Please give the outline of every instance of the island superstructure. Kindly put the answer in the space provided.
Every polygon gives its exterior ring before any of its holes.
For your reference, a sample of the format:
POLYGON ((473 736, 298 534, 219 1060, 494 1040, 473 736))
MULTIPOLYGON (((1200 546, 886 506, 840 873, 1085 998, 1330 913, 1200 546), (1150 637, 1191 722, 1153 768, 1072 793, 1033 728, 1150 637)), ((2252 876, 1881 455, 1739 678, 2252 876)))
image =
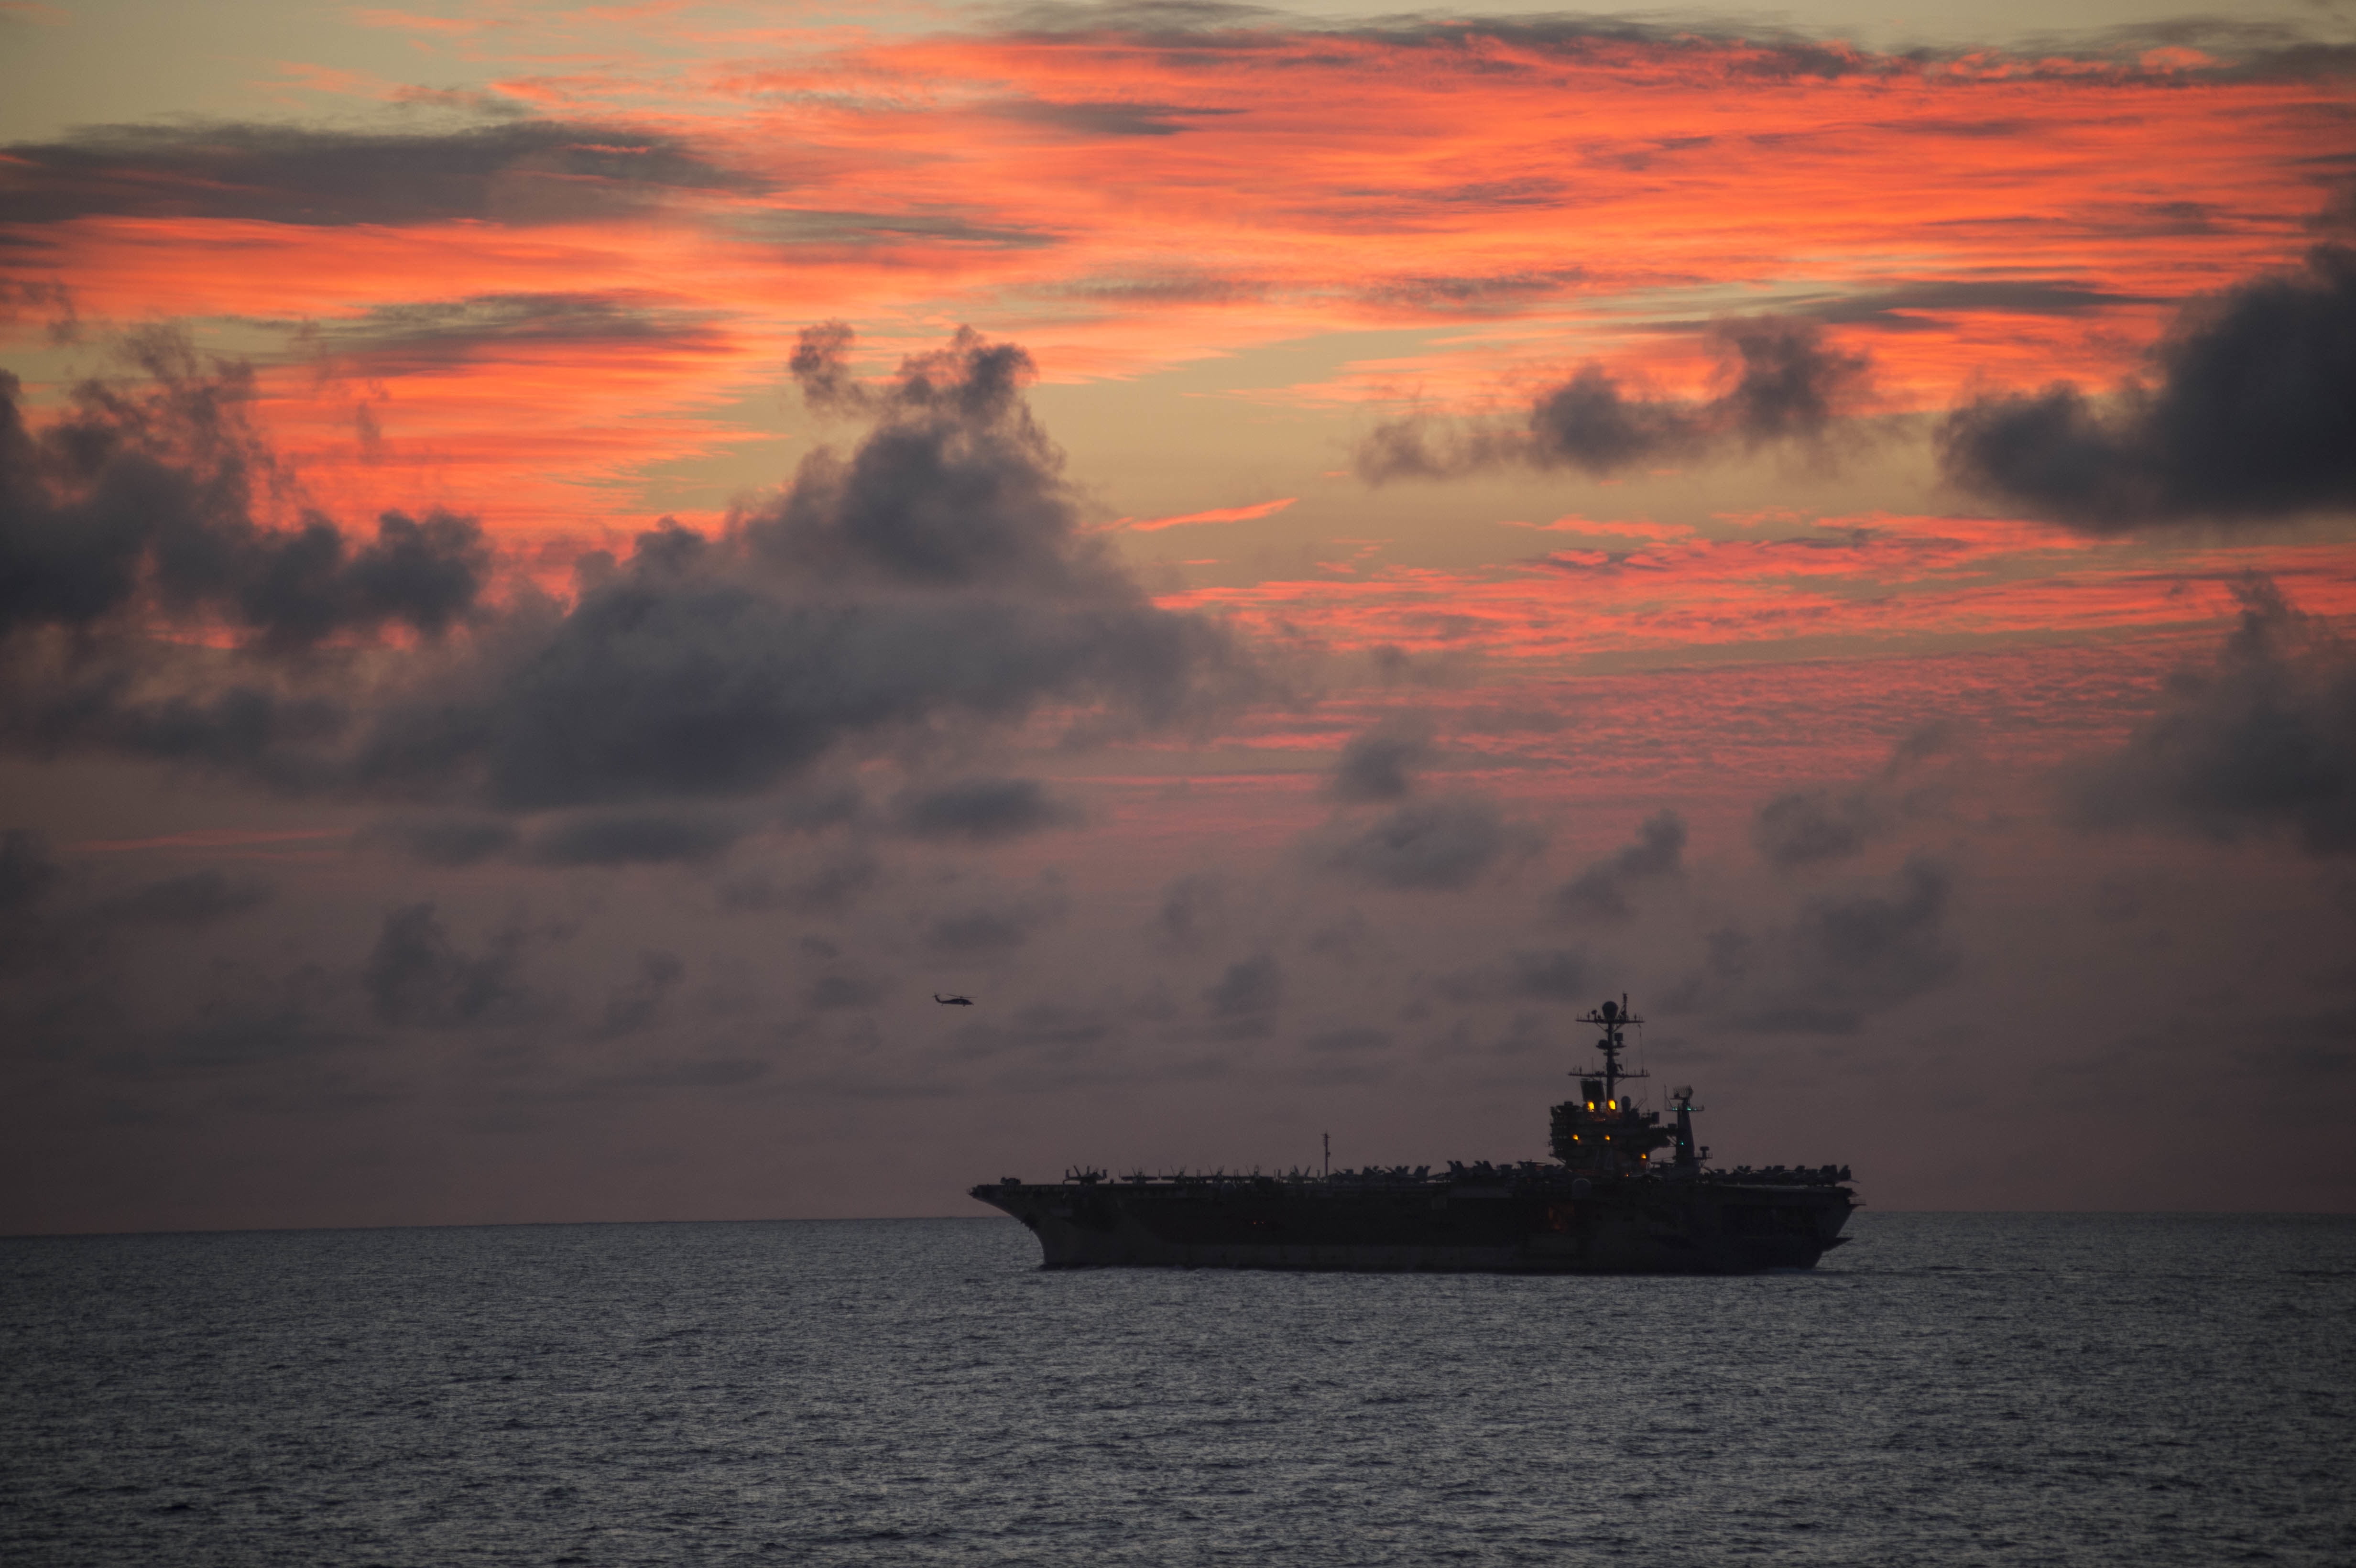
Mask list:
POLYGON ((1579 1071, 1579 1094, 1551 1108, 1550 1160, 1381 1168, 1338 1171, 1134 1173, 1116 1179, 1100 1170, 1073 1168, 1059 1182, 1033 1183, 1012 1178, 973 1188, 970 1195, 1019 1219, 1041 1240, 1044 1267, 1122 1265, 1312 1270, 1554 1273, 1734 1273, 1810 1266, 1847 1239, 1840 1233, 1856 1203, 1846 1166, 1713 1169, 1694 1142, 1692 1089, 1673 1091, 1674 1119, 1637 1106, 1622 1084, 1647 1074, 1622 1068, 1626 1029, 1638 1023, 1622 1002, 1605 1002, 1579 1021, 1598 1026, 1601 1069, 1579 1071))

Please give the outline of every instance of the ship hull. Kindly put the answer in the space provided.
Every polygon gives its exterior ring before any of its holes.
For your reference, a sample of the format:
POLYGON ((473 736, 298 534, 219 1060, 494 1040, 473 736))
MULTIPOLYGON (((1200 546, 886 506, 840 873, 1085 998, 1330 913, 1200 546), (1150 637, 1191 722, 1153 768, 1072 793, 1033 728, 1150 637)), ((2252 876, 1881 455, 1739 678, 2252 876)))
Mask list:
POLYGON ((1110 1185, 999 1183, 972 1189, 972 1195, 1022 1221, 1040 1240, 1044 1268, 1123 1266, 1372 1272, 1730 1274, 1809 1267, 1837 1244, 1854 1202, 1845 1188, 1643 1179, 1582 1184, 1577 1197, 1557 1185, 1527 1190, 1419 1183, 1361 1189, 1334 1184, 1204 1180, 1110 1185))

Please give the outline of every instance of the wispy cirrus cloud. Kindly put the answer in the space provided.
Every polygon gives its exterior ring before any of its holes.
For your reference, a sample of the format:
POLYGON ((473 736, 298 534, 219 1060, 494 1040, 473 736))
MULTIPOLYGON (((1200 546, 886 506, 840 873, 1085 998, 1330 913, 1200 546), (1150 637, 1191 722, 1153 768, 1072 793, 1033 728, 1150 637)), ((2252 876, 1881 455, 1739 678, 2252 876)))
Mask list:
POLYGON ((1298 498, 1289 496, 1246 506, 1213 508, 1182 514, 1149 518, 1122 518, 1103 526, 1108 531, 1149 532, 1180 527, 1255 521, 1276 514, 1293 505, 1298 498))
MULTIPOLYGON (((1870 355, 1876 394, 1897 409, 2119 376, 2178 299, 2285 261, 2285 227, 2324 199, 2340 94, 2323 63, 2283 37, 2201 35, 2208 56, 2147 63, 2116 39, 2036 56, 1887 57, 1822 40, 1595 23, 1483 22, 1319 29, 1254 15, 1203 23, 1095 11, 1023 30, 678 32, 635 74, 626 50, 535 98, 519 69, 494 101, 369 86, 357 123, 180 123, 106 126, 5 149, 3 283, 27 301, 72 281, 72 332, 167 315, 209 336, 281 334, 285 349, 261 367, 257 407, 316 494, 351 510, 391 475, 412 475, 495 533, 596 528, 617 507, 714 523, 756 473, 738 455, 785 437, 755 412, 808 320, 851 319, 888 351, 914 350, 946 319, 1018 323, 1049 380, 1121 378, 1339 333, 1420 334, 1411 348, 1261 385, 1250 396, 1302 409, 1427 410, 1375 466, 1390 473, 1476 467, 1508 446, 1569 475, 1616 474, 1805 435, 1815 415, 1797 398, 1783 421, 1726 380, 1707 340, 1711 322, 1784 322, 1751 343, 1762 374, 1844 406, 1838 368, 1870 355), (1529 412, 1513 443, 1475 416, 1502 400, 1529 412)), ((514 29, 484 23, 466 47, 497 54, 514 29)), ((1142 513, 1127 532, 1224 510, 1142 513)))

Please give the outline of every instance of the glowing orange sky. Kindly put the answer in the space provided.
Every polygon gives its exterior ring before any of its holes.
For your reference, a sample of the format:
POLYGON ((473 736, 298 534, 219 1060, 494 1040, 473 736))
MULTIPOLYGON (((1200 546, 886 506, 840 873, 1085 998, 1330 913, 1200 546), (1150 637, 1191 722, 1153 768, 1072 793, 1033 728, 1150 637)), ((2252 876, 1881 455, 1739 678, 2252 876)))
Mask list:
MULTIPOLYGON (((1934 412, 1968 389, 2128 374, 2179 302, 2299 254, 2335 152, 2356 144, 2338 80, 2235 71, 2183 48, 2126 61, 1985 54, 1911 61, 1829 44, 1811 53, 1691 37, 1573 37, 1538 26, 1313 32, 1275 27, 1173 34, 695 29, 659 13, 609 16, 646 54, 533 55, 498 22, 376 14, 372 24, 490 72, 495 102, 588 126, 609 165, 660 136, 694 148, 732 180, 660 187, 595 219, 562 216, 584 187, 631 184, 524 161, 498 175, 485 214, 337 222, 223 215, 253 192, 177 192, 13 229, 16 279, 70 286, 86 328, 170 317, 267 364, 265 415, 316 499, 342 513, 435 502, 480 515, 496 536, 599 536, 669 512, 708 524, 821 438, 778 391, 795 332, 830 316, 853 322, 874 369, 966 323, 1028 347, 1050 385, 1184 378, 1167 396, 1237 401, 1301 423, 1295 466, 1273 475, 1216 450, 1186 453, 1164 477, 1108 480, 1105 524, 1170 541, 1141 556, 1190 574, 1173 601, 1319 625, 1336 645, 1427 645, 1433 616, 1477 624, 1485 653, 1545 657, 1831 634, 2013 633, 2179 619, 2165 582, 2271 562, 2299 576, 2318 610, 2351 605, 2329 553, 2093 549, 2045 528, 1921 517, 1922 494, 1826 494, 1776 540, 1694 518, 1652 547, 1499 531, 1484 562, 1468 565, 1462 509, 1386 501, 1367 528, 1332 493, 1286 510, 1351 430, 1387 410, 1503 407, 1589 357, 1658 391, 1705 392, 1714 365, 1694 326, 1734 313, 1811 311, 1872 365, 1871 413, 1934 412), (1238 543, 1260 537, 1346 565, 1315 572, 1239 566, 1238 543), (1859 526, 1868 543, 1803 548, 1859 526)), ((284 61, 287 77, 413 132, 465 128, 410 83, 284 61)), ((1087 430, 1058 430, 1087 483, 1118 471, 1087 430)), ((16 355, 36 382, 94 364, 27 343, 16 355)), ((1612 494, 1557 483, 1552 507, 1612 517, 1612 494)), ((38 150, 20 148, 0 169, 37 181, 38 150)), ((1648 497, 1621 495, 1622 522, 1649 522, 1648 497)))

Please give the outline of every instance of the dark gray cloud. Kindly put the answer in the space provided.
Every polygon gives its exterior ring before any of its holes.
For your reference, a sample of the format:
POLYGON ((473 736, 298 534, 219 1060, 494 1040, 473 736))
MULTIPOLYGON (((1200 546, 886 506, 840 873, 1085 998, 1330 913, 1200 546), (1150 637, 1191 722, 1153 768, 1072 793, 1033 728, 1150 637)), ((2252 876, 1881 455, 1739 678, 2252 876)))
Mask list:
POLYGON ((2104 827, 2151 821, 2227 840, 2253 833, 2286 833, 2317 856, 2356 853, 2356 650, 2322 621, 2297 611, 2270 579, 2252 574, 2234 586, 2242 609, 2240 622, 2209 670, 2182 672, 2164 689, 2158 709, 2117 751, 2075 780, 2073 805, 2081 821, 2104 827))
POLYGON ((70 752, 105 752, 206 769, 287 790, 324 789, 334 784, 333 749, 351 730, 352 707, 341 695, 294 690, 280 672, 234 666, 217 651, 180 645, 109 644, 79 634, 53 639, 0 639, 0 750, 45 757, 70 752))
POLYGON ((477 294, 452 300, 386 304, 326 330, 306 332, 304 341, 341 375, 379 379, 444 371, 454 364, 501 352, 556 347, 590 350, 658 344, 678 350, 715 349, 723 340, 712 313, 682 308, 654 295, 628 293, 545 292, 477 294))
POLYGON ((294 125, 230 123, 115 125, 85 128, 59 142, 10 144, 0 159, 0 203, 12 225, 49 223, 94 215, 248 219, 295 225, 412 224, 469 219, 515 224, 565 222, 626 214, 684 195, 728 195, 759 191, 766 182, 717 163, 677 134, 618 123, 530 119, 434 133, 348 131, 294 125))
POLYGON ((1037 251, 1057 246, 1063 237, 1054 229, 1032 229, 993 221, 978 209, 942 204, 913 204, 908 209, 887 212, 807 208, 756 208, 734 214, 727 221, 727 229, 752 240, 791 249, 854 250, 874 252, 914 242, 930 250, 944 242, 969 250, 1037 251))
POLYGON ((1030 940, 1033 933, 1059 919, 1067 910, 1067 898, 1060 881, 1050 876, 1033 887, 1004 896, 974 901, 965 907, 946 909, 929 918, 922 926, 923 939, 928 950, 945 956, 972 956, 1010 952, 1030 940))
POLYGON ((1956 961, 1944 944, 1944 925, 1952 897, 1953 874, 1941 863, 1917 855, 1901 868, 1894 895, 1829 896, 1813 900, 1804 908, 1792 933, 1803 987, 1798 994, 1803 1008, 1821 1008, 1829 1003, 1861 1011, 1891 1004, 1922 993, 1946 978, 1956 961))
POLYGON ((474 610, 487 571, 489 554, 476 519, 436 511, 419 519, 391 510, 378 517, 376 542, 355 551, 338 527, 316 515, 290 535, 262 536, 234 600, 242 623, 259 631, 266 646, 305 646, 338 634, 403 623, 429 635, 438 635, 474 610))
POLYGON ((1881 770, 1863 782, 1843 786, 1813 786, 1782 793, 1756 807, 1749 835, 1761 859, 1781 872, 1824 866, 1854 857, 1907 820, 1938 815, 1945 808, 1950 785, 1929 770, 1942 759, 1955 762, 1964 739, 1956 725, 1941 718, 1916 724, 1895 741, 1881 770))
POLYGON ((70 345, 80 340, 81 329, 76 297, 71 289, 57 279, 0 279, 0 323, 29 319, 41 322, 49 343, 59 347, 70 345))
MULTIPOLYGON (((1029 366, 1021 350, 964 335, 861 399, 873 424, 848 458, 816 453, 780 496, 712 539, 667 522, 640 535, 627 560, 584 555, 570 607, 525 593, 495 614, 477 604, 487 559, 469 521, 387 515, 374 547, 353 550, 326 524, 278 534, 251 523, 252 496, 276 472, 241 415, 251 379, 230 367, 200 368, 178 339, 142 340, 152 383, 142 392, 92 387, 75 414, 37 438, 16 421, 4 431, 0 595, 0 744, 32 751, 105 750, 209 765, 286 789, 479 803, 507 813, 741 796, 776 789, 847 748, 874 756, 929 729, 1019 724, 1046 704, 1100 731, 1173 725, 1217 710, 1251 679, 1233 642, 1206 619, 1161 610, 1081 532, 1059 454, 1033 421, 1020 391, 1029 366), (231 618, 274 663, 182 645, 27 636, 46 626, 90 627, 134 611, 231 618), (439 657, 387 656, 367 669, 301 656, 333 633, 357 636, 397 624, 427 635, 466 625, 463 646, 439 657)), ((599 859, 586 840, 561 832, 546 848, 556 859, 599 859)))
POLYGON ((1987 395, 1951 412, 1937 431, 1940 462, 1949 482, 2008 506, 2103 535, 2190 522, 2244 524, 2356 506, 2356 249, 2327 244, 2313 250, 2302 270, 2258 278, 2187 306, 2151 356, 2153 383, 2129 383, 2101 400, 2065 381, 2034 393, 1987 395))
POLYGON ((1042 283, 1034 292, 1046 298, 1151 305, 1249 303, 1267 297, 1271 287, 1256 280, 1150 265, 1136 271, 1113 271, 1071 279, 1042 283))
POLYGON ((604 866, 708 860, 723 852, 744 832, 741 824, 708 812, 624 811, 565 817, 535 832, 524 845, 524 858, 541 864, 567 866, 604 866))
POLYGON ((852 372, 848 358, 857 335, 848 323, 837 319, 800 329, 796 348, 787 364, 807 405, 814 411, 826 413, 863 411, 870 404, 870 390, 852 372))
POLYGON ((183 1021, 166 1030, 153 1048, 128 1051, 122 1068, 134 1077, 175 1072, 218 1073, 258 1067, 277 1068, 352 1046, 364 1037, 337 1018, 332 977, 316 965, 302 965, 283 976, 272 976, 241 965, 211 977, 211 988, 183 1021))
POLYGON ((585 596, 529 663, 517 666, 480 706, 430 708, 414 732, 395 713, 362 760, 392 776, 478 758, 493 802, 518 808, 681 796, 740 795, 770 788, 803 773, 841 744, 940 718, 1016 723, 1051 698, 1119 708, 1144 723, 1178 719, 1200 693, 1199 677, 1223 660, 1226 645, 1209 624, 1139 603, 1033 603, 1015 594, 812 603, 712 571, 675 574, 641 556, 619 580, 585 596))
POLYGON ((265 880, 206 869, 162 878, 90 901, 64 904, 56 896, 70 880, 66 869, 52 858, 45 835, 22 828, 0 833, 0 969, 36 969, 51 985, 102 984, 117 938, 139 933, 198 930, 255 911, 271 901, 276 890, 265 880))
POLYGON ((1945 865, 1916 855, 1900 869, 1890 891, 1850 891, 1820 895, 1804 903, 1788 924, 1756 932, 1730 924, 1709 934, 1705 962, 1667 997, 1667 1011, 1708 1011, 1733 1028, 1762 1032, 1852 1033, 1868 1015, 1922 995, 1949 979, 1958 962, 1945 936, 1954 879, 1945 865))
POLYGON ((1228 1019, 1269 1013, 1280 1006, 1285 990, 1283 971, 1274 955, 1263 953, 1231 964, 1218 981, 1204 992, 1205 998, 1215 1014, 1228 1019))
POLYGON ((877 416, 873 429, 847 461, 822 450, 804 461, 792 486, 776 504, 746 515, 738 524, 757 552, 773 560, 828 575, 915 586, 965 586, 1017 583, 1042 590, 1103 592, 1115 577, 1102 551, 1080 533, 1075 498, 1062 476, 1062 456, 1031 416, 1022 390, 1035 373, 1028 354, 1013 344, 992 345, 963 328, 947 349, 906 358, 893 381, 852 394, 844 367, 851 338, 839 324, 826 324, 804 334, 792 364, 805 392, 819 407, 864 409, 877 416))
MULTIPOLYGON (((2122 306, 2160 303, 2158 296, 2118 293, 2081 282, 2063 279, 1926 279, 1870 292, 1787 306, 1788 314, 1838 325, 1860 325, 1895 332, 1936 330, 1944 318, 1977 313, 2067 316, 2089 315, 2122 306)), ((2189 213, 2172 214, 2177 222, 2190 221, 2189 213)))
POLYGON ((1601 972, 1594 959, 1585 952, 1567 947, 1514 952, 1503 963, 1490 963, 1441 974, 1432 980, 1433 990, 1442 998, 1459 1006, 1477 1006, 1502 1002, 1525 1003, 1532 1000, 1564 1004, 1592 1003, 1601 972))
MULTIPOLYGON (((1360 297, 1376 304, 1421 311, 1478 315, 1524 309, 1533 301, 1558 296, 1590 276, 1584 267, 1569 267, 1464 274, 1400 273, 1360 283, 1355 291, 1360 297)), ((1558 205, 1564 198, 1565 183, 1548 178, 1461 186, 1437 197, 1451 204, 1491 209, 1558 205)))
POLYGON ((1130 101, 1053 102, 1029 99, 992 105, 984 112, 996 118, 1055 128, 1086 137, 1154 137, 1176 135, 1192 128, 1186 121, 1239 114, 1244 110, 1130 101))
POLYGON ((363 969, 363 987, 377 1018, 395 1026, 444 1029, 511 1021, 524 1009, 517 977, 523 936, 513 928, 498 934, 484 953, 469 956, 455 945, 431 901, 402 907, 388 914, 363 969))
POLYGON ((1401 799, 1414 788, 1410 770, 1429 761, 1433 753, 1430 723, 1415 717, 1388 720, 1346 742, 1326 790, 1334 798, 1352 803, 1381 802, 1401 799))
POLYGON ((685 964, 675 955, 659 949, 642 952, 636 975, 611 989, 597 1033, 601 1038, 617 1038, 644 1031, 657 1022, 669 998, 685 978, 685 964))
MULTIPOLYGON (((485 700, 435 704, 415 731, 390 724, 375 761, 392 772, 469 752, 480 758, 492 800, 510 807, 758 792, 787 779, 847 741, 938 720, 1015 723, 1051 699, 1142 725, 1168 724, 1200 709, 1244 675, 1231 644, 1206 621, 1159 610, 1082 535, 1059 455, 1033 421, 1019 391, 1029 363, 1017 347, 987 345, 969 332, 943 352, 911 357, 890 384, 860 399, 875 423, 849 459, 815 453, 776 502, 749 511, 717 542, 672 526, 643 535, 631 560, 598 581, 485 700)), ((804 380, 831 386, 808 364, 804 380)))
POLYGON ((2309 219, 2309 227, 2316 232, 2343 240, 2356 233, 2356 177, 2341 181, 2327 198, 2322 208, 2309 219))
POLYGON ((1861 389, 1868 367, 1866 357, 1840 349, 1828 342, 1816 323, 1785 317, 1762 316, 1724 323, 1715 330, 1719 344, 1731 346, 1739 357, 1740 371, 1731 389, 1706 408, 1709 416, 1747 444, 1814 437, 1821 433, 1861 389))
POLYGON ((398 819, 372 826, 360 835, 362 842, 381 843, 427 865, 462 868, 512 852, 519 838, 519 829, 511 823, 497 818, 469 816, 398 819))
POLYGON ((109 924, 200 927, 260 908, 273 897, 271 885, 255 878, 233 879, 218 870, 208 869, 159 880, 100 902, 93 913, 109 924))
POLYGON ((806 913, 841 913, 875 884, 883 872, 880 863, 867 851, 853 847, 828 853, 798 877, 783 877, 770 869, 752 869, 723 882, 719 891, 721 906, 730 912, 757 913, 782 909, 806 913))
POLYGON ((11 828, 0 833, 0 915, 28 908, 40 901, 62 878, 62 869, 50 855, 46 837, 31 829, 11 828))
MULTIPOLYGON (((2356 46, 2321 40, 2294 24, 2277 19, 2246 20, 2228 14, 2196 14, 2022 41, 2024 54, 2044 48, 2085 58, 2104 58, 2126 67, 2141 66, 2154 51, 2190 51, 2208 58, 2198 73, 2211 80, 2327 80, 2345 78, 2356 65, 2356 46)), ((2173 67, 2160 64, 2154 73, 2163 80, 2173 67)))
POLYGON ((45 902, 66 874, 51 855, 47 836, 31 829, 12 828, 0 833, 0 971, 36 965, 34 960, 56 947, 59 939, 53 923, 43 919, 45 902))
MULTIPOLYGON (((1439 58, 1450 70, 1521 71, 1551 77, 1566 62, 1622 69, 1633 51, 1657 62, 1707 69, 1713 78, 1743 84, 1919 77, 1925 67, 1966 58, 1981 67, 2000 57, 2008 82, 2051 79, 2083 83, 2089 61, 2104 65, 2108 80, 2149 82, 2169 88, 2207 80, 2337 80, 2356 68, 2356 47, 2326 41, 2291 22, 2199 15, 2117 27, 2050 32, 2013 40, 2009 52, 1994 54, 1987 40, 1948 48, 1915 46, 1900 52, 1878 52, 1784 26, 1563 13, 1473 19, 1412 13, 1331 27, 1306 27, 1295 16, 1215 0, 1110 0, 1098 5, 1032 0, 1011 13, 1015 26, 1042 31, 1113 34, 1129 51, 1160 50, 1194 70, 1219 51, 1263 54, 1275 36, 1292 48, 1312 47, 1321 37, 1439 58), (2182 63, 2183 49, 2202 57, 2195 66, 2182 63), (2155 48, 2170 51, 2164 60, 2147 59, 2155 48)), ((2014 134, 2019 123, 1955 117, 1933 134, 2014 134)))
POLYGON ((1308 848, 1312 859, 1328 869, 1390 889, 1404 891, 1452 891, 1469 886, 1495 866, 1533 854, 1541 842, 1532 830, 1507 818, 1494 802, 1477 795, 1459 794, 1425 801, 1409 801, 1359 828, 1342 824, 1312 837, 1308 848))
POLYGON ((894 820, 902 831, 917 838, 992 842, 1014 838, 1054 827, 1073 826, 1081 819, 1077 807, 1051 795, 1039 780, 1025 778, 984 778, 967 780, 904 795, 895 806, 894 820))
POLYGON ((74 390, 71 411, 39 433, 24 421, 16 379, 0 370, 0 639, 43 625, 82 630, 149 603, 166 613, 227 623, 269 651, 300 651, 332 637, 403 625, 430 637, 443 634, 474 612, 487 573, 490 554, 474 520, 436 511, 419 518, 391 510, 379 518, 374 543, 358 544, 332 521, 311 512, 296 527, 273 529, 255 521, 256 504, 283 480, 277 464, 246 417, 253 389, 251 372, 221 361, 203 362, 183 336, 159 329, 134 335, 125 349, 144 379, 134 385, 89 380, 74 390))
POLYGON ((1194 873, 1175 879, 1164 888, 1152 926, 1162 939, 1181 949, 1194 949, 1225 924, 1226 880, 1213 873, 1194 873))
POLYGON ((1633 397, 1601 365, 1590 363, 1535 400, 1523 424, 1444 426, 1419 415, 1385 423, 1371 433, 1357 453, 1357 471, 1369 482, 1469 474, 1508 464, 1573 469, 1597 478, 1651 464, 1699 460, 1724 447, 1819 441, 1865 390, 1867 358, 1832 345, 1819 322, 1793 316, 1762 316, 1719 322, 1708 330, 1721 355, 1726 390, 1708 400, 1633 397))
POLYGON ((1592 1003, 1597 987, 1595 965, 1586 955, 1567 949, 1554 949, 1515 954, 1509 975, 1509 989, 1514 996, 1569 1004, 1592 1003))
POLYGON ((1751 843, 1762 860, 1783 870, 1856 856, 1885 824, 1885 816, 1867 791, 1814 788, 1785 793, 1762 803, 1755 811, 1751 829, 1751 843))
POLYGON ((1704 405, 1681 400, 1631 399, 1600 365, 1589 364, 1566 382, 1541 396, 1531 408, 1526 460, 1539 467, 1566 466, 1601 477, 1639 464, 1691 457, 1699 452, 1710 429, 1704 405))
POLYGON ((1665 808, 1644 820, 1634 841, 1611 855, 1594 861, 1557 891, 1554 901, 1558 912, 1569 918, 1600 921, 1622 921, 1634 912, 1629 892, 1633 884, 1676 875, 1682 869, 1682 857, 1688 835, 1684 819, 1675 811, 1665 808))

